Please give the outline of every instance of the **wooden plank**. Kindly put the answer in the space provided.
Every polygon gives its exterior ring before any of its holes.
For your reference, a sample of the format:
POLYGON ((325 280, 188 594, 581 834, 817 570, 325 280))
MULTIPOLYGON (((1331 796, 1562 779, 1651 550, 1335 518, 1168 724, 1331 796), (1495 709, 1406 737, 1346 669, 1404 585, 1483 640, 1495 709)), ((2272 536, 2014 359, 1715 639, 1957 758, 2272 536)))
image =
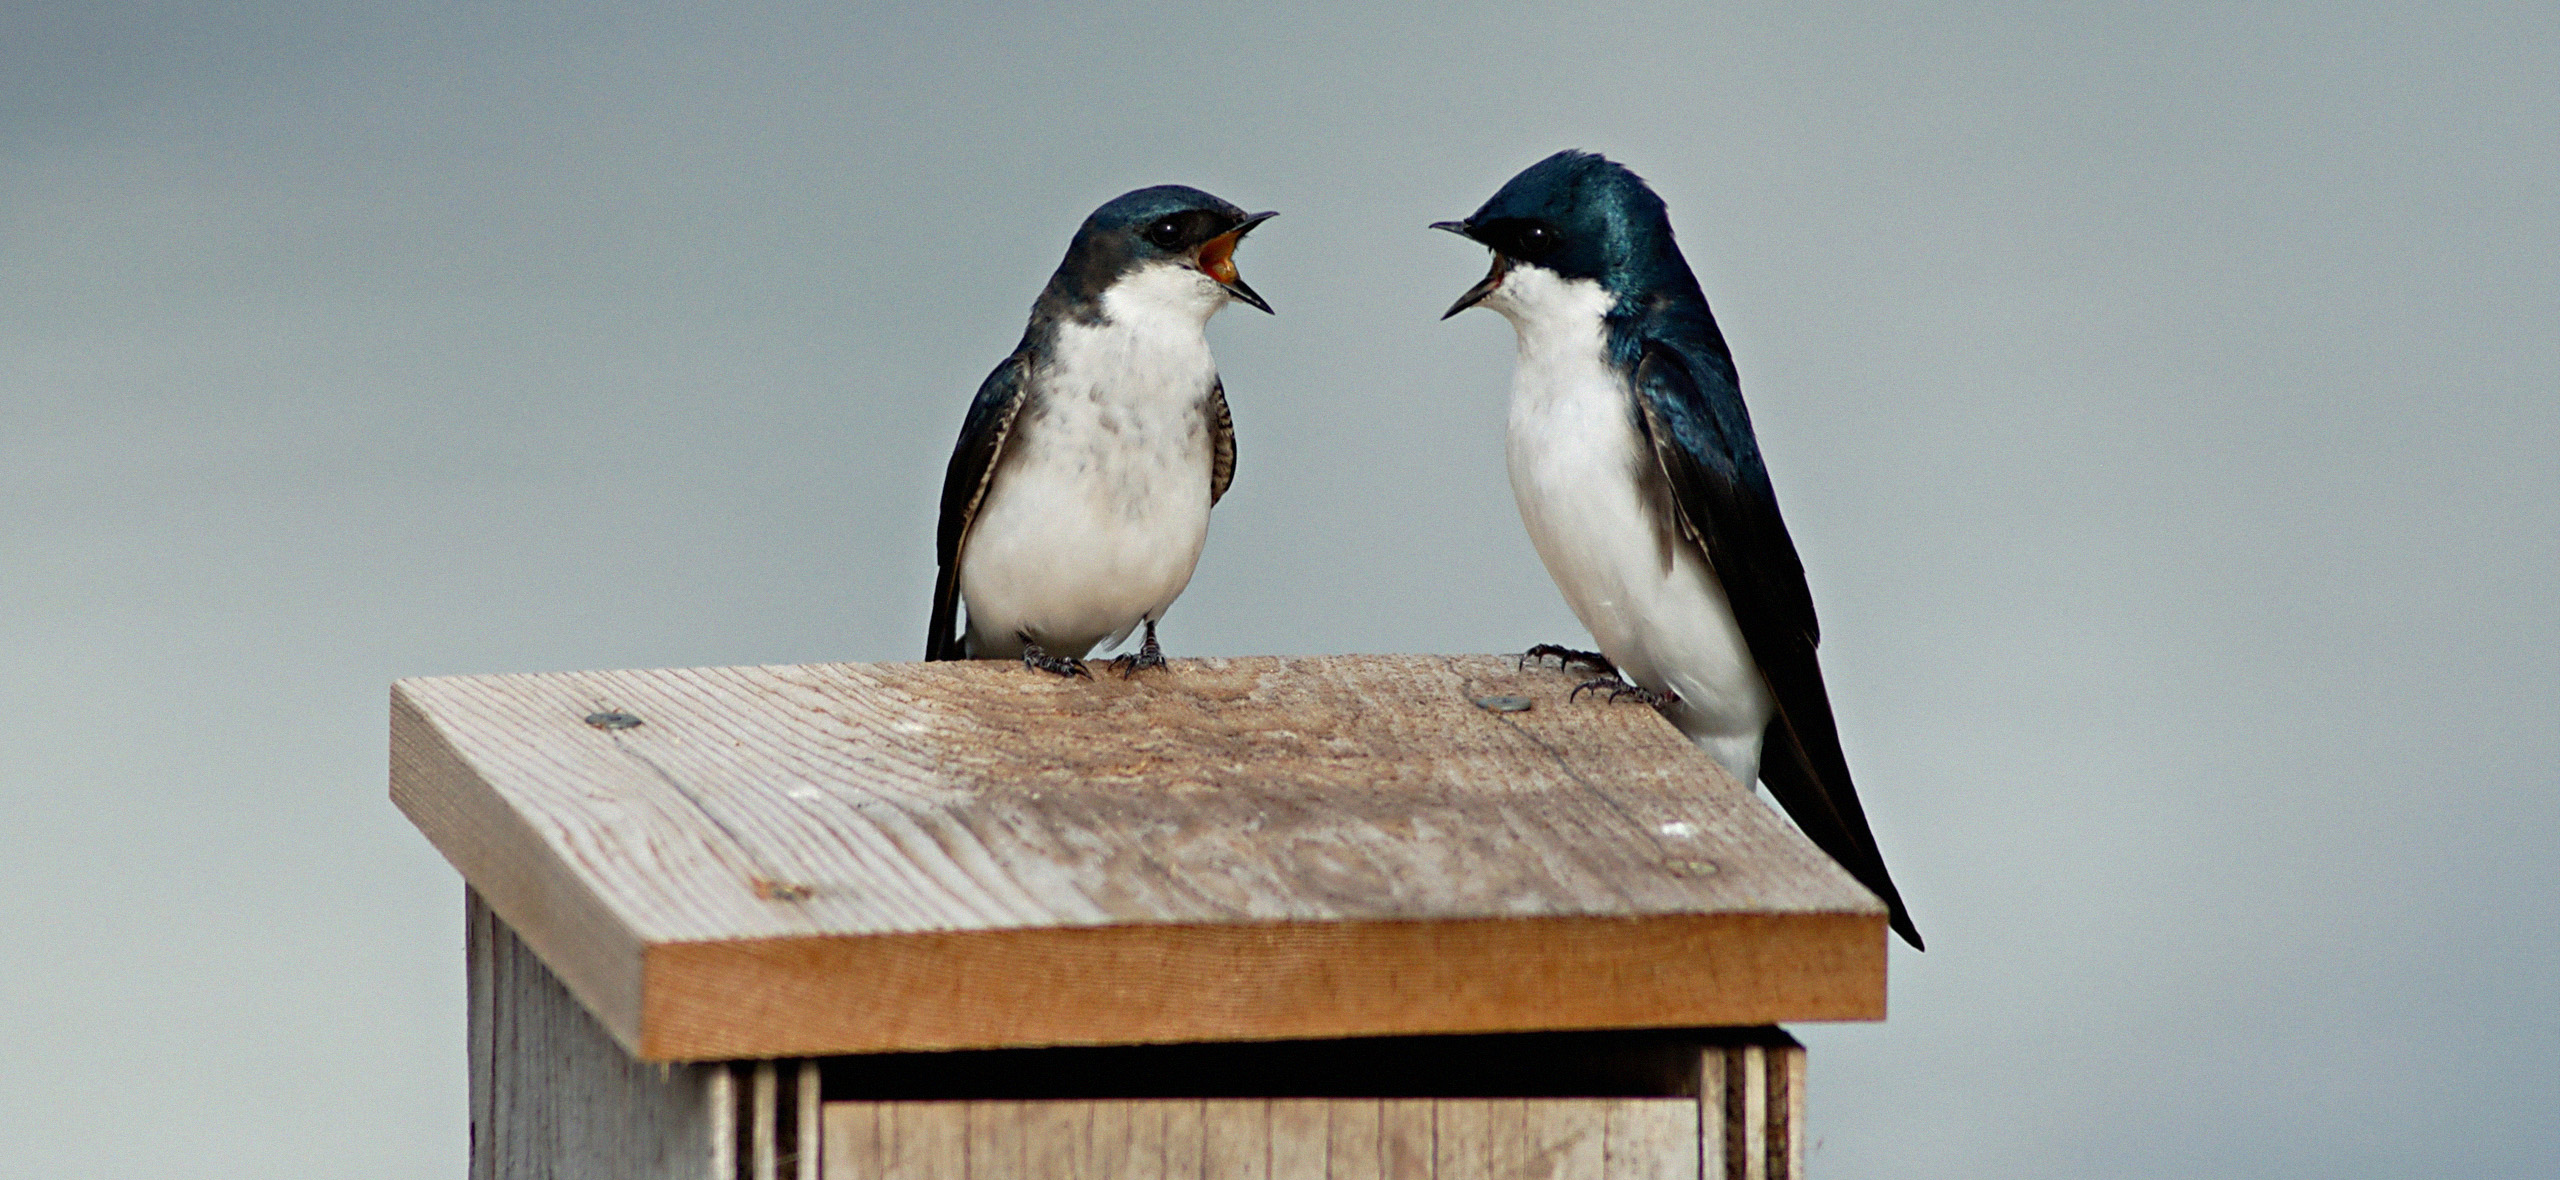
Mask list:
POLYGON ((1771 1143, 1770 1169, 1772 1176, 1790 1180, 1798 1180, 1804 1175, 1806 1054, 1799 1044, 1770 1049, 1772 1104, 1769 1118, 1771 1143))
MULTIPOLYGON (((831 1180, 941 1180, 973 1176, 1112 1177, 1152 1180, 1214 1176, 1445 1176, 1457 1180, 1517 1176, 1800 1177, 1803 1169, 1805 1070, 1804 1050, 1779 1029, 1734 1030, 1696 1052, 1695 1099, 1416 1099, 1059 1101, 827 1103, 823 1174, 831 1180)), ((743 1144, 757 1173, 773 1172, 779 1072, 771 1063, 659 1067, 634 1062, 476 895, 467 906, 473 1176, 592 1175, 733 1179, 743 1144)), ((802 1109, 817 1097, 817 1071, 806 1062, 795 1065, 802 1109)), ((1645 1058, 1648 1044, 1631 1041, 1626 1051, 1645 1058)), ((1665 1093, 1690 1086, 1666 1079, 1665 1093)))
POLYGON ((1739 1117, 1739 1127, 1729 1125, 1728 1133, 1735 1137, 1728 1153, 1739 1155, 1738 1166, 1731 1169, 1736 1180, 1773 1180, 1768 1174, 1768 1109, 1766 1048, 1759 1045, 1744 1045, 1732 1050, 1729 1061, 1739 1064, 1728 1071, 1729 1081, 1738 1072, 1739 1079, 1738 1093, 1728 1093, 1728 1100, 1739 1117))
POLYGON ((729 1094, 718 1082, 728 1076, 725 1066, 657 1066, 637 1062, 624 1053, 595 1018, 473 892, 466 890, 471 1132, 470 1175, 479 1180, 545 1175, 569 1180, 597 1177, 639 1177, 651 1180, 705 1180, 724 1157, 715 1155, 714 1104, 729 1094))
POLYGON ((881 1123, 891 1116, 891 1105, 878 1103, 837 1102, 824 1105, 821 1117, 823 1148, 815 1154, 823 1160, 823 1180, 883 1180, 889 1169, 888 1150, 881 1134, 881 1123))
MULTIPOLYGON (((1174 1113, 1183 1108, 1197 1113, 1197 1102, 1153 1100, 1122 1103, 1129 1109, 1128 1176, 1133 1180, 1171 1180, 1176 1175, 1173 1158, 1174 1148, 1169 1130, 1174 1113)), ((1197 1153, 1194 1149, 1189 1161, 1191 1168, 1181 1176, 1196 1175, 1197 1153)))
POLYGON ((1330 1100, 1302 1099, 1272 1099, 1268 1109, 1269 1141, 1269 1180, 1326 1180, 1330 1127, 1330 1100))
POLYGON ((1381 1102, 1379 1152, 1380 1173, 1384 1180, 1431 1180, 1435 1175, 1435 1134, 1433 1102, 1427 1099, 1398 1099, 1381 1102))
POLYGON ((752 1068, 752 1095, 750 1128, 751 1174, 754 1180, 778 1180, 780 1096, 779 1077, 776 1061, 756 1061, 752 1068))
POLYGON ((1351 1180, 1441 1178, 1448 1180, 1692 1180, 1700 1174, 1699 1110, 1692 1099, 1473 1099, 1089 1100, 829 1103, 824 1112, 826 1180, 1017 1180, 1351 1180), (901 1153, 899 1130, 921 1111, 966 1111, 966 1151, 901 1153))
POLYGON ((1063 681, 999 663, 824 665, 403 680, 393 688, 393 799, 628 1047, 649 1060, 759 1058, 910 1049, 1881 1018, 1884 914, 1872 897, 1648 709, 1566 702, 1573 678, 1488 656, 1193 660, 1137 680, 1063 681), (1490 712, 1472 702, 1496 694, 1531 699, 1527 712, 1490 712), (639 719, 624 729, 585 724, 607 713, 639 719))
POLYGON ((468 1092, 470 1139, 469 1180, 496 1180, 497 1152, 483 1142, 497 1128, 497 1089, 499 1070, 497 961, 502 947, 516 942, 511 933, 502 943, 498 933, 505 925, 487 906, 475 888, 465 885, 466 1046, 469 1073, 468 1092))
POLYGON ((822 1073, 816 1060, 801 1061, 796 1071, 792 1173, 794 1180, 821 1180, 822 1105, 822 1073))
POLYGON ((1694 1100, 1651 1098, 1605 1100, 1603 1114, 1606 1129, 1602 1175, 1608 1180, 1699 1180, 1702 1172, 1700 1105, 1694 1100))
POLYGON ((1165 1180, 1194 1180, 1208 1173, 1207 1104, 1204 1100, 1180 1100, 1163 1103, 1164 1113, 1163 1139, 1165 1180))
POLYGON ((1606 1128, 1604 1103, 1591 1099, 1534 1099, 1523 1102, 1524 1129, 1523 1176, 1529 1180, 1602 1180, 1605 1156, 1606 1128))
POLYGON ((1699 1076, 1699 1112, 1702 1152, 1700 1175, 1706 1180, 1795 1180, 1802 1175, 1805 1140, 1804 1103, 1806 1068, 1803 1047, 1780 1028, 1726 1029, 1716 1043, 1703 1048, 1699 1076))
POLYGON ((1441 1180, 1492 1180, 1493 1111, 1498 1100, 1483 1099, 1435 1101, 1435 1175, 1441 1180))
POLYGON ((1344 1099, 1325 1103, 1327 1123, 1324 1180, 1380 1180, 1384 1177, 1383 1154, 1384 1145, 1383 1102, 1374 1100, 1344 1099))
POLYGON ((1093 1103, 1086 1101, 1011 1102, 1023 1141, 1024 1169, 1018 1174, 1025 1177, 1057 1177, 1063 1180, 1101 1175, 1095 1170, 1091 1145, 1093 1103))
MULTIPOLYGON (((1089 1104, 1087 1171, 1092 1176, 1126 1177, 1133 1180, 1141 1174, 1141 1162, 1147 1156, 1138 1147, 1139 1131, 1138 1104, 1128 1101, 1097 1101, 1089 1104)), ((1145 1172, 1151 1177, 1161 1172, 1160 1147, 1145 1172)))
POLYGON ((701 1171, 712 1180, 733 1180, 740 1155, 740 1142, 737 1123, 738 1101, 735 1071, 729 1062, 710 1065, 708 1080, 704 1090, 703 1107, 709 1128, 709 1156, 701 1171))
POLYGON ((916 1102, 881 1104, 880 1128, 885 1168, 881 1180, 953 1180, 967 1175, 970 1102, 916 1102))
MULTIPOLYGON (((571 862, 573 852, 616 837, 610 816, 582 815, 576 828, 546 834, 506 795, 484 787, 479 774, 410 699, 395 688, 392 703, 390 782, 393 799, 463 873, 469 893, 508 925, 511 938, 529 944, 546 966, 627 1050, 637 1050, 641 1019, 645 941, 611 909, 590 878, 571 862)), ((640 830, 656 825, 633 823, 626 837, 647 840, 640 830)))
POLYGON ((1532 1175, 1533 1160, 1525 1099, 1494 1099, 1489 1103, 1486 1134, 1488 1170, 1491 1180, 1523 1180, 1532 1175))
POLYGON ((1266 1099, 1213 1099, 1202 1102, 1203 1151, 1200 1175, 1203 1180, 1269 1180, 1270 1150, 1270 1101, 1266 1099))
POLYGON ((651 947, 642 1057, 655 1060, 1038 1045, 1296 1039, 1361 1035, 1763 1023, 1782 1018, 1864 1019, 1876 998, 1857 981, 1882 963, 1879 923, 1854 915, 1804 915, 1773 936, 1764 920, 1746 915, 1696 915, 1634 921, 1579 919, 1025 930, 999 940, 958 934, 672 944, 651 947))
POLYGON ((966 1104, 968 1115, 968 1140, 965 1177, 969 1180, 1008 1180, 1036 1175, 1030 1168, 1025 1121, 1025 1103, 1006 1101, 973 1101, 966 1104))
POLYGON ((1700 1050, 1698 1096, 1701 1180, 1730 1180, 1730 1154, 1728 1150, 1728 1103, 1729 1075, 1727 1065, 1728 1048, 1708 1045, 1700 1050))

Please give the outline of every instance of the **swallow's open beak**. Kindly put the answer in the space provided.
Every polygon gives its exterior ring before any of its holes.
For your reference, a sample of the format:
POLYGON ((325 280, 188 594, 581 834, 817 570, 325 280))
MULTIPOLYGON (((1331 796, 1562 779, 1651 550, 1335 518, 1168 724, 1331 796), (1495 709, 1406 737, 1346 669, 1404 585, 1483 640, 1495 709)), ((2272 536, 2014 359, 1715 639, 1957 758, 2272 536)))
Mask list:
POLYGON ((1202 244, 1197 253, 1197 264, 1200 271, 1218 283, 1234 298, 1270 314, 1275 314, 1271 305, 1254 291, 1241 279, 1233 261, 1233 253, 1243 236, 1258 224, 1275 216, 1276 212, 1267 211, 1248 216, 1236 226, 1202 244))
MULTIPOLYGON (((1498 289, 1509 265, 1508 258, 1496 250, 1492 257, 1491 269, 1485 278, 1465 292, 1441 317, 1445 320, 1479 303, 1498 289)), ((1458 221, 1433 222, 1430 228, 1443 230, 1473 239, 1465 222, 1458 221)))

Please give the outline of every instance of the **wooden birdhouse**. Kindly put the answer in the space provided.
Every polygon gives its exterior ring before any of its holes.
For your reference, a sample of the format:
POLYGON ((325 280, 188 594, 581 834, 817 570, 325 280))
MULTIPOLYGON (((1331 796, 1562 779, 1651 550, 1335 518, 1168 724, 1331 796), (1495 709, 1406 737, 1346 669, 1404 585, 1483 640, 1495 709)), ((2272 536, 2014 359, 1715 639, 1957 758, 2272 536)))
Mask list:
POLYGON ((391 796, 466 879, 473 1176, 714 1180, 1193 1180, 1197 1178, 1778 1178, 1800 1173, 1805 1061, 1777 1021, 1881 1020, 1885 1007, 1885 909, 1647 707, 1567 700, 1575 678, 1490 656, 1189 659, 1136 679, 1065 680, 1008 663, 854 664, 429 678, 393 686, 391 796))

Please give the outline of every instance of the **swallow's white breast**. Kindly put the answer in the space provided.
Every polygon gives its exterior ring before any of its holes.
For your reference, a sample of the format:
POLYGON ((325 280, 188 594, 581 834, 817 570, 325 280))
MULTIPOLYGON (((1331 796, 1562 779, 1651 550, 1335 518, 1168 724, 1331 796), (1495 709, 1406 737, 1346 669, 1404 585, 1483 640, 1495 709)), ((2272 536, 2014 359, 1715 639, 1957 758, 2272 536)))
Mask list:
POLYGON ((1024 631, 1053 655, 1083 656, 1099 643, 1117 644, 1146 619, 1158 619, 1186 587, 1206 540, 1214 442, 1206 402, 1217 373, 1204 333, 1206 318, 1225 302, 1224 292, 1188 268, 1161 266, 1127 275, 1104 295, 1102 324, 1060 324, 1047 364, 1030 373, 1026 399, 960 557, 960 589, 968 609, 968 651, 979 658, 1017 655, 1024 631))
POLYGON ((1642 447, 1627 381, 1607 362, 1602 319, 1612 299, 1597 281, 1565 279, 1538 266, 1515 265, 1485 305, 1511 319, 1520 340, 1507 431, 1508 468, 1516 500, 1531 540, 1568 604, 1608 658, 1636 683, 1680 698, 1665 714, 1747 786, 1756 778, 1762 734, 1775 709, 1723 592, 1698 547, 1679 534, 1656 459, 1642 447))

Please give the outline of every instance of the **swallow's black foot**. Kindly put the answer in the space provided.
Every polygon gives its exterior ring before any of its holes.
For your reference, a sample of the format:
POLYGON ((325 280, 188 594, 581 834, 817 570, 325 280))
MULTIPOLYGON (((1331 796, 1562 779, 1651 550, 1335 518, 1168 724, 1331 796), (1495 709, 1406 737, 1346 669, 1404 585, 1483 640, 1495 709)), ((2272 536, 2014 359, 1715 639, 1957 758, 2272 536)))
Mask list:
POLYGON ((1623 699, 1633 699, 1639 703, 1658 708, 1675 703, 1679 700, 1676 694, 1656 692, 1625 680, 1613 672, 1611 675, 1592 679, 1579 684, 1569 694, 1568 699, 1573 700, 1586 690, 1596 694, 1605 692, 1610 702, 1614 703, 1623 699))
POLYGON ((1612 675, 1616 672, 1615 665, 1600 652, 1575 649, 1555 644, 1538 644, 1529 649, 1520 656, 1517 667, 1524 670, 1527 663, 1551 657, 1558 659, 1560 668, 1569 669, 1577 665, 1596 672, 1612 675))
POLYGON ((1679 703, 1680 699, 1676 693, 1658 692, 1630 683, 1611 693, 1610 701, 1615 702, 1623 695, 1647 706, 1659 709, 1679 703))
POLYGON ((1091 680, 1092 676, 1085 662, 1080 659, 1054 656, 1048 653, 1036 643, 1025 641, 1022 659, 1026 667, 1070 678, 1081 677, 1091 680))
POLYGON ((1145 639, 1137 651, 1114 658, 1110 663, 1112 668, 1124 678, 1134 678, 1139 671, 1168 667, 1168 663, 1158 644, 1155 632, 1157 628, 1152 620, 1145 623, 1145 639))

